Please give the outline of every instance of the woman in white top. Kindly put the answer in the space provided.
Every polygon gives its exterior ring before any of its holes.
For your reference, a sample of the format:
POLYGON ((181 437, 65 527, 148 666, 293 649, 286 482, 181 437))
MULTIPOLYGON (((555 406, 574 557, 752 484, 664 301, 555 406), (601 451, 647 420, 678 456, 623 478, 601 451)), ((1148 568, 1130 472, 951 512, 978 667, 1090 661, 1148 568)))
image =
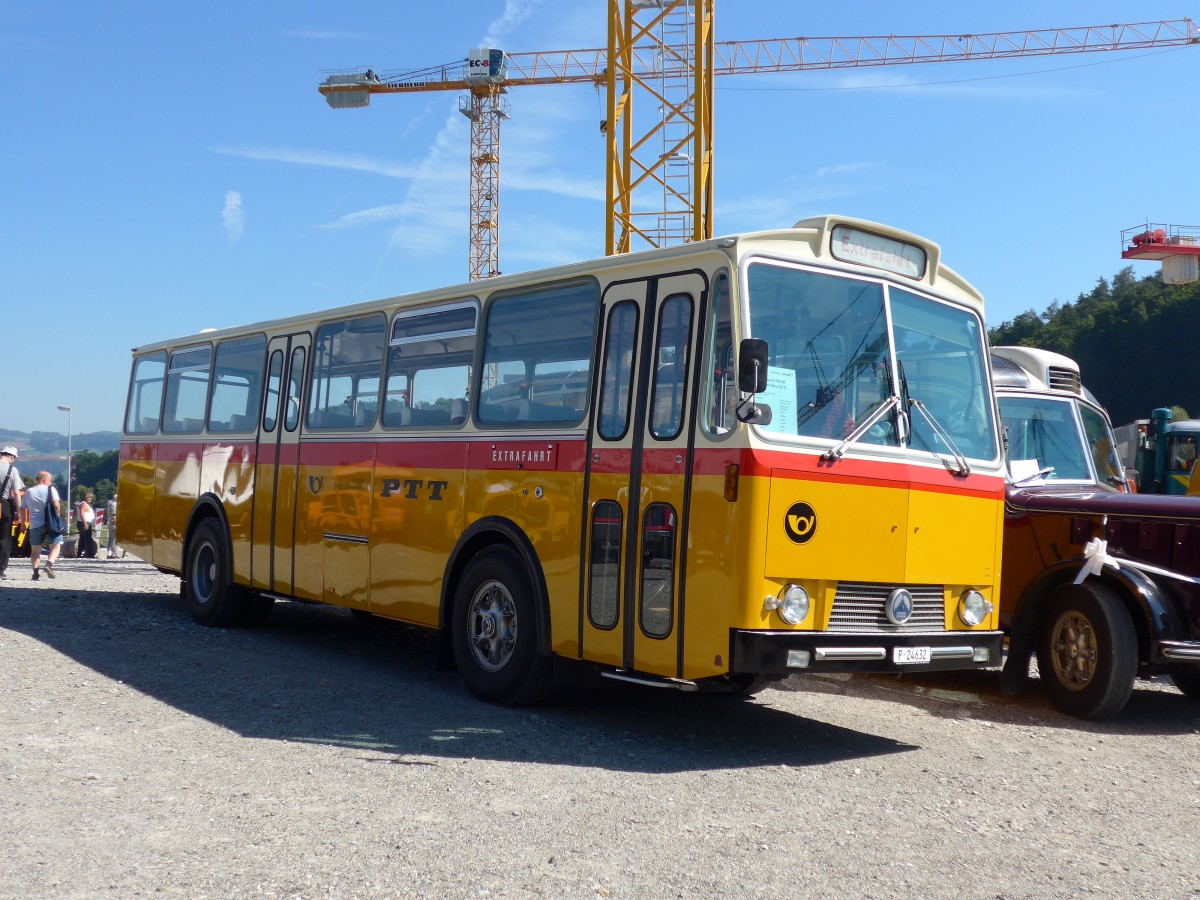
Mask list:
POLYGON ((81 558, 96 558, 98 547, 94 536, 95 510, 92 504, 94 497, 89 491, 77 506, 77 522, 79 533, 76 557, 81 558))

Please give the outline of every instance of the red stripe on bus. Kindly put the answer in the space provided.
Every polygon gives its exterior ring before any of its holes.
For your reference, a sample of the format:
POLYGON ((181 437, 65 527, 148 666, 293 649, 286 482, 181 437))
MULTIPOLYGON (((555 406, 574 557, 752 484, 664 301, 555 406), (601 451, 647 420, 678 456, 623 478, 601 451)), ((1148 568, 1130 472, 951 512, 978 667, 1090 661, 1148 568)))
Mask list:
POLYGON ((302 465, 328 467, 372 467, 375 460, 375 443, 368 441, 337 441, 333 442, 309 442, 300 444, 299 460, 302 465))
POLYGON ((609 448, 601 446, 594 446, 592 452, 591 472, 599 474, 619 474, 631 472, 632 452, 629 448, 609 448))
POLYGON ((120 450, 120 459, 122 462, 129 461, 133 462, 138 461, 152 461, 155 456, 155 450, 156 444, 153 442, 137 442, 135 443, 122 443, 120 450))
POLYGON ((946 469, 914 465, 910 463, 851 459, 847 458, 831 462, 824 460, 818 455, 750 449, 741 452, 741 472, 742 476, 777 477, 863 485, 877 485, 881 482, 890 482, 898 486, 910 486, 917 490, 994 499, 1004 497, 1005 481, 1001 474, 972 474, 965 477, 956 476, 946 469))
POLYGON ((376 445, 376 463, 378 467, 412 469, 447 469, 458 470, 468 468, 465 441, 422 441, 420 442, 396 442, 380 443, 376 445))

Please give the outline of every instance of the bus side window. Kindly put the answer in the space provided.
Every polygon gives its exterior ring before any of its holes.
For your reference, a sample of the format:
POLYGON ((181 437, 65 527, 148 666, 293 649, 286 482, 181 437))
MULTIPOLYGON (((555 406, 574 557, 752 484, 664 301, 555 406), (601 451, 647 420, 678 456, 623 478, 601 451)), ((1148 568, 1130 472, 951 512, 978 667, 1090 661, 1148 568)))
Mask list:
POLYGON ((599 297, 596 283, 590 281, 544 286, 493 299, 488 308, 485 330, 482 385, 476 415, 482 424, 520 424, 530 427, 551 427, 577 424, 584 418, 584 408, 573 405, 572 397, 579 397, 582 387, 590 383, 599 297))
POLYGON ((705 342, 700 421, 705 432, 713 436, 729 433, 735 425, 733 410, 738 400, 735 375, 733 342, 729 303, 729 284, 727 274, 721 273, 716 279, 712 290, 708 325, 704 338, 705 342))
POLYGON ((166 356, 162 351, 136 360, 130 384, 125 426, 126 432, 132 434, 153 434, 158 430, 163 394, 166 365, 166 356))
POLYGON ((655 368, 651 393, 650 432, 656 439, 665 440, 674 439, 682 429, 687 384, 688 352, 692 321, 692 299, 685 295, 668 297, 661 309, 658 333, 658 345, 655 349, 655 368))
POLYGON ((271 355, 266 382, 266 395, 263 412, 262 426, 263 432, 273 432, 278 419, 282 384, 282 372, 283 360, 282 351, 277 349, 271 355))
POLYGON ((632 361, 635 354, 637 342, 638 312, 636 304, 630 301, 622 301, 614 306, 609 316, 605 341, 605 353, 601 383, 599 418, 599 435, 609 440, 622 438, 627 428, 632 387, 632 361))
POLYGON ((204 423, 211 371, 212 349, 210 344, 172 351, 166 382, 166 400, 162 426, 163 432, 180 433, 199 433, 204 423))
POLYGON ((266 336, 261 334, 221 342, 217 348, 214 368, 212 394, 207 428, 211 431, 247 432, 253 429, 258 418, 264 359, 266 348, 266 336))
POLYGON ((399 313, 394 320, 389 346, 382 421, 385 427, 460 427, 466 420, 477 335, 478 304, 474 299, 433 308, 399 313))
POLYGON ((306 424, 313 429, 368 429, 374 424, 378 410, 387 320, 382 314, 324 323, 318 330, 313 349, 313 369, 306 424))
POLYGON ((293 350, 290 368, 284 425, 285 430, 290 433, 295 431, 299 423, 305 362, 305 351, 303 347, 297 347, 293 350))

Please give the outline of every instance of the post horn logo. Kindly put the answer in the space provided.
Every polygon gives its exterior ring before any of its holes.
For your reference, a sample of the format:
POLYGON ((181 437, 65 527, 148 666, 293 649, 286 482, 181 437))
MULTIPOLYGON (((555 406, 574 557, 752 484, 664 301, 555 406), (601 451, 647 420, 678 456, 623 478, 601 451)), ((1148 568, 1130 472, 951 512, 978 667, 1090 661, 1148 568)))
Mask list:
POLYGON ((309 483, 310 491, 314 494, 319 493, 322 485, 322 480, 320 476, 314 476, 309 476, 309 483))
POLYGON ((799 544, 807 543, 815 534, 817 523, 817 519, 814 509, 808 504, 804 502, 796 502, 787 511, 784 524, 785 532, 792 541, 799 544))

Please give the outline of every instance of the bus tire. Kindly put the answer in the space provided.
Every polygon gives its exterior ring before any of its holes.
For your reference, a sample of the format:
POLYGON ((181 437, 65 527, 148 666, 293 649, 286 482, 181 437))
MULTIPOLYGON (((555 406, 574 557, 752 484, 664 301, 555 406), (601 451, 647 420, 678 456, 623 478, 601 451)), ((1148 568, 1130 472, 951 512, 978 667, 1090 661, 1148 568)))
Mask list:
POLYGON ((546 695, 552 683, 552 660, 538 651, 539 604, 532 580, 518 556, 510 548, 497 546, 484 549, 468 563, 459 582, 451 615, 451 641, 457 669, 469 689, 482 700, 503 705, 523 705, 536 702, 546 695))
POLYGON ((184 580, 184 598, 188 609, 197 623, 209 627, 227 627, 237 623, 245 610, 246 595, 244 590, 232 584, 231 573, 224 537, 218 524, 213 519, 206 519, 198 524, 188 544, 184 580))
POLYGON ((1109 587, 1093 581, 1060 586, 1051 596, 1043 621, 1043 629, 1038 648, 1038 663, 1041 678, 1055 705, 1064 712, 1085 719, 1102 719, 1114 715, 1123 708, 1131 695, 1138 662, 1136 635, 1129 613, 1116 593, 1109 587))
POLYGON ((1173 683, 1190 700, 1200 701, 1200 668, 1193 666, 1175 666, 1168 670, 1173 683))

